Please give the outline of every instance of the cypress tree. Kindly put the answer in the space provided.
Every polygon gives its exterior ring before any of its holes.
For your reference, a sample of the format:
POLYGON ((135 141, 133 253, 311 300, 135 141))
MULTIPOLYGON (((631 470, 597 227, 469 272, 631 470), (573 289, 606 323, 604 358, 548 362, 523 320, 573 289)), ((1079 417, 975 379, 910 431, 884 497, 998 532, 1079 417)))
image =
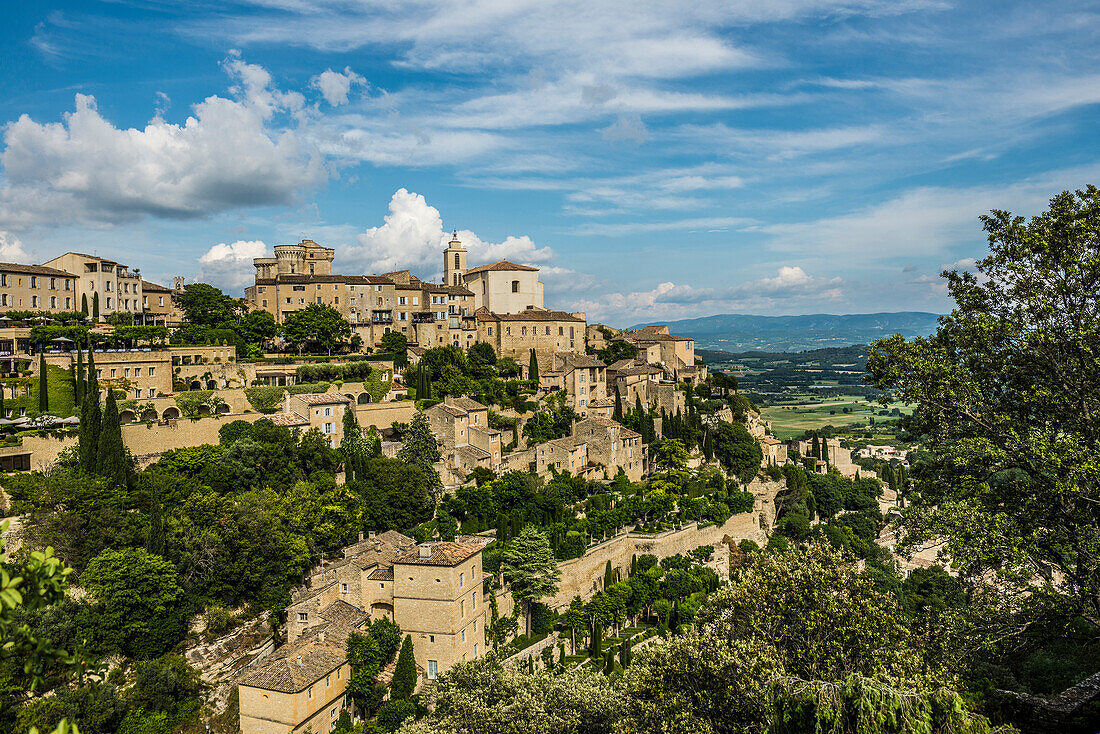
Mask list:
POLYGON ((0 383, 0 418, 6 418, 6 410, 4 405, 6 386, 0 383))
POLYGON ((600 655, 600 649, 602 645, 602 626, 595 622, 593 622, 589 651, 590 658, 598 658, 600 655))
POLYGON ((529 380, 537 382, 539 379, 539 368, 537 359, 537 355, 534 348, 530 349, 529 370, 529 380))
POLYGON ((100 407, 98 399, 98 393, 89 388, 85 392, 81 408, 81 418, 78 445, 79 462, 81 470, 88 473, 94 473, 96 468, 96 456, 98 448, 100 421, 100 407))
POLYGON ((616 385, 614 390, 615 402, 613 417, 614 420, 621 423, 623 420, 623 409, 621 397, 618 385, 616 385))
POLYGON ((417 674, 411 635, 407 635, 402 645, 398 660, 391 683, 391 699, 406 699, 410 697, 415 689, 417 681, 417 674))
POLYGON ((84 382, 83 355, 81 345, 77 342, 77 361, 75 370, 74 393, 74 405, 80 406, 83 400, 84 382))
POLYGON ((619 656, 621 666, 625 669, 630 663, 632 656, 630 643, 628 639, 621 644, 619 656))
POLYGON ((39 369, 40 373, 39 378, 39 414, 46 414, 49 410, 48 385, 48 379, 47 366, 45 356, 45 352, 41 350, 39 369))
POLYGON ((89 313, 88 306, 88 302, 86 293, 82 294, 81 301, 81 312, 86 318, 89 313))
POLYGON ((96 459, 96 473, 109 480, 112 485, 120 487, 126 485, 126 467, 125 456, 118 410, 113 390, 108 390, 105 406, 102 415, 96 459))
POLYGON ((87 378, 84 385, 84 391, 86 395, 90 390, 95 396, 97 404, 99 400, 99 389, 97 373, 94 361, 93 345, 89 337, 88 346, 87 378))
POLYGON ((605 589, 614 584, 614 574, 610 559, 606 563, 604 573, 604 581, 603 588, 605 589))
POLYGON ((100 301, 98 292, 93 293, 92 314, 93 323, 98 323, 100 314, 100 301))
POLYGON ((668 626, 671 633, 675 634, 679 625, 680 614, 678 607, 678 602, 675 601, 669 615, 669 621, 668 626))
POLYGON ((630 576, 633 577, 637 572, 638 563, 636 554, 632 554, 631 564, 630 571, 630 576))
POLYGON ((614 672, 615 660, 615 653, 614 649, 608 649, 605 654, 604 666, 603 671, 605 675, 609 675, 614 672))
POLYGON ((640 422, 644 414, 644 411, 640 397, 640 393, 636 395, 635 413, 637 420, 640 422))

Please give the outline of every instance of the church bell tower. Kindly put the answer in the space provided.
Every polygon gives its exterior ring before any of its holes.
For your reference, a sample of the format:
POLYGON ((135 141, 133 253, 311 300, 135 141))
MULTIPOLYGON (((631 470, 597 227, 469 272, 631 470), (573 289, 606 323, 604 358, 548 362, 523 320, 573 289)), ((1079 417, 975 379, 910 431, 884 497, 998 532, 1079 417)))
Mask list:
POLYGON ((452 234, 452 239, 444 252, 444 273, 443 284, 450 286, 464 286, 463 278, 467 268, 467 252, 463 247, 457 236, 457 229, 452 234))

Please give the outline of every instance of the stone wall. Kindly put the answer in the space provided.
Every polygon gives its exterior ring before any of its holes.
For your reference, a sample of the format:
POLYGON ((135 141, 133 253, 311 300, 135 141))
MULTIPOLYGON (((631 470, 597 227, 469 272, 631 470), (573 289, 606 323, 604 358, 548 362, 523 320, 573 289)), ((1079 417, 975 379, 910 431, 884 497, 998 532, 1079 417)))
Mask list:
POLYGON ((379 429, 387 428, 395 422, 409 423, 416 412, 415 401, 410 400, 356 405, 356 416, 360 425, 365 429, 373 425, 379 429))
MULTIPOLYGON (((624 532, 605 542, 591 548, 581 558, 564 561, 559 564, 562 576, 557 595, 546 602, 553 608, 560 610, 567 608, 574 596, 580 596, 585 602, 601 590, 606 564, 609 560, 618 578, 627 578, 633 555, 653 554, 660 558, 688 552, 701 545, 720 546, 726 537, 735 541, 749 539, 763 545, 774 521, 776 492, 784 485, 755 479, 748 488, 757 498, 752 512, 734 515, 721 526, 714 525, 700 529, 694 522, 679 530, 653 535, 624 532)), ((724 553, 715 557, 726 557, 724 553)))

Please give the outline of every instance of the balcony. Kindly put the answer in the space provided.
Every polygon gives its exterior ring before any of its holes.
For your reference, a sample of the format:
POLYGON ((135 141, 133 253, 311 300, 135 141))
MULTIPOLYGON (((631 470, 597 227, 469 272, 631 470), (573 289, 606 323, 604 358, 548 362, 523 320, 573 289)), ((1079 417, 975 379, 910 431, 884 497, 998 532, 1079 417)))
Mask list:
POLYGON ((433 323, 435 320, 435 316, 434 312, 415 312, 411 314, 413 324, 424 323, 433 323))

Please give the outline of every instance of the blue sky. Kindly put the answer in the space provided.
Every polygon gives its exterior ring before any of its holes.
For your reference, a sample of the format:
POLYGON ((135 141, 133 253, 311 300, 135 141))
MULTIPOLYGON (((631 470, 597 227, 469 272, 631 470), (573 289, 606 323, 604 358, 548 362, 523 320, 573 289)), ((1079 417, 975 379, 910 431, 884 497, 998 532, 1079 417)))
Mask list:
POLYGON ((507 257, 543 267, 548 306, 587 310, 591 318, 618 324, 728 312, 775 314, 947 309, 939 270, 956 262, 965 266, 986 250, 977 215, 995 207, 1035 215, 1056 192, 1100 181, 1100 48, 1098 3, 956 3, 933 0, 520 1, 264 0, 240 2, 6 2, 0 49, 0 260, 42 261, 64 250, 92 251, 140 268, 148 279, 202 278, 238 294, 251 276, 251 258, 306 236, 335 249, 340 272, 367 273, 409 267, 424 277, 438 277, 441 243, 457 228, 475 263, 507 257))

